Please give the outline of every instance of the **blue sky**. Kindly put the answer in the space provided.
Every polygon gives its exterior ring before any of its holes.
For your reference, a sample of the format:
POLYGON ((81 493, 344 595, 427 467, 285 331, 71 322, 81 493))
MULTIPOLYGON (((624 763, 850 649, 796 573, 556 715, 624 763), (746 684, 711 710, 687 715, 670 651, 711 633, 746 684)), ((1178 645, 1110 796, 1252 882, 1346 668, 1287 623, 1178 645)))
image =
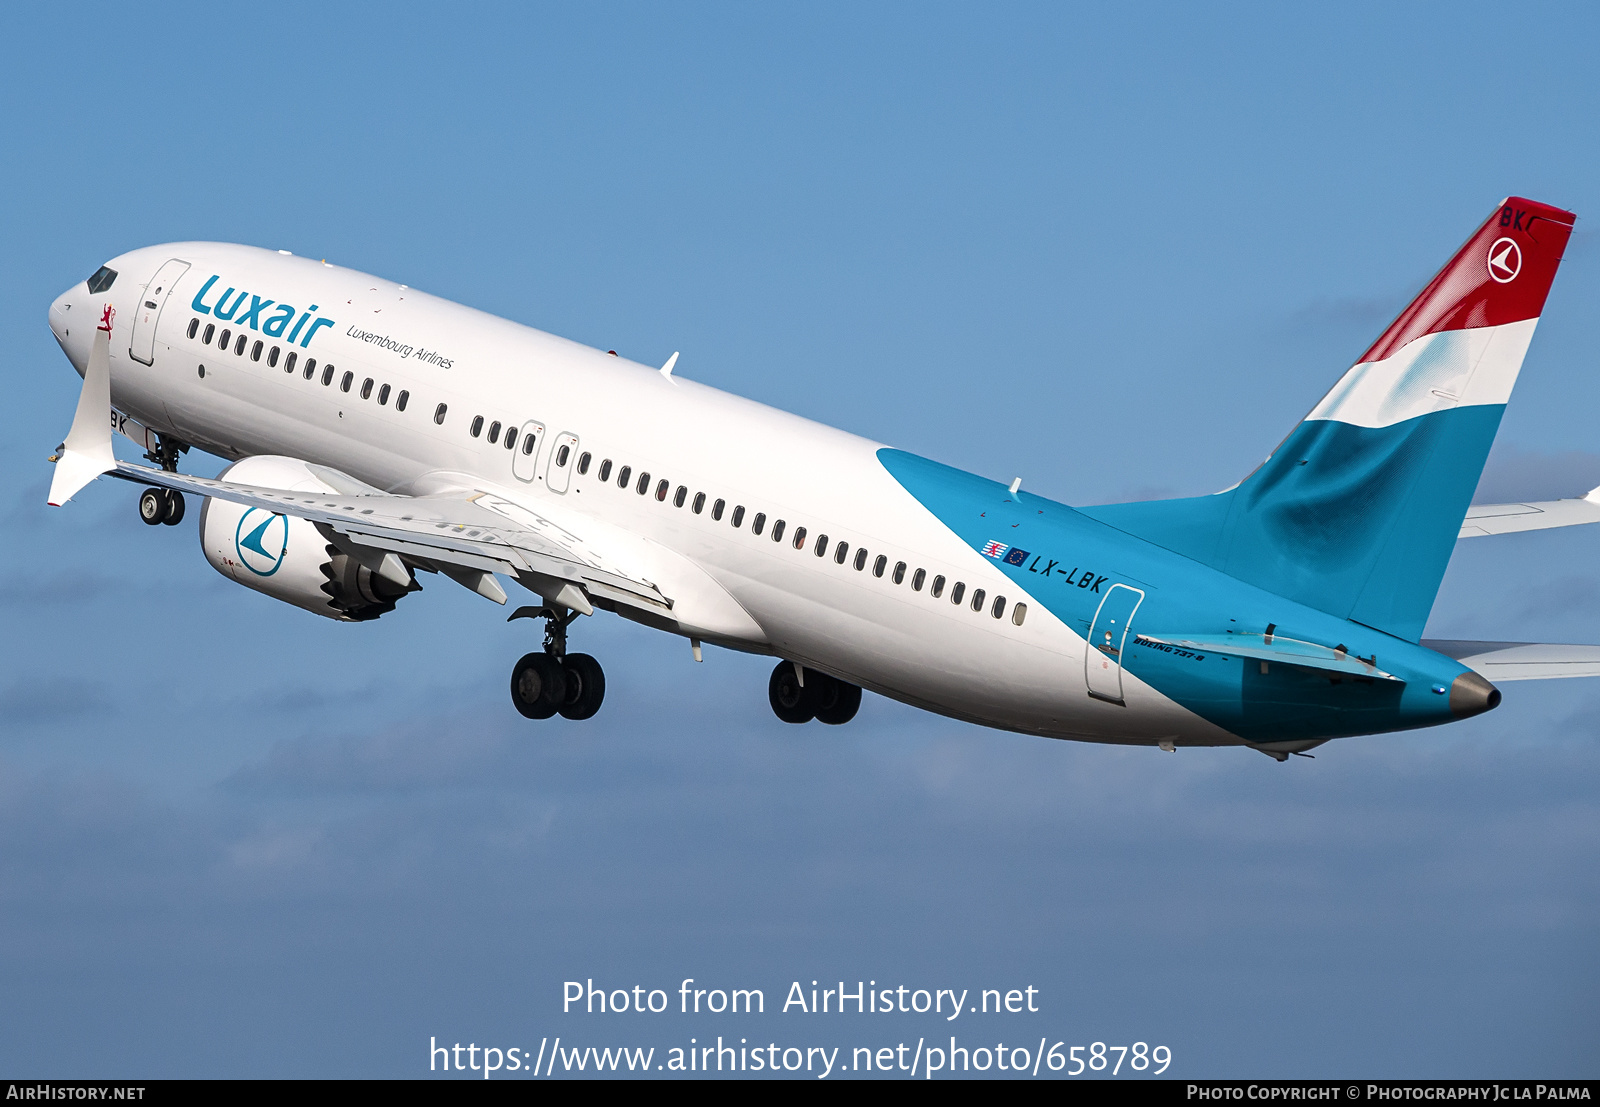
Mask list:
MULTIPOLYGON (((426 1070, 428 1037, 536 1048, 540 1038, 666 1047, 721 1034, 800 1044, 879 1045, 951 1032, 924 1017, 592 1018, 559 1013, 563 980, 674 988, 684 976, 783 995, 791 981, 868 979, 931 988, 1040 987, 1042 1012, 955 1029, 977 1037, 1168 1044, 1176 1076, 1595 1076, 1600 1049, 1600 684, 1514 684, 1498 712, 1441 730, 1341 741, 1283 766, 1250 751, 1106 749, 982 731, 870 697, 849 728, 785 728, 765 706, 767 662, 714 650, 696 667, 685 644, 602 615, 574 632, 608 667, 608 702, 592 723, 527 725, 505 702, 508 667, 535 639, 465 590, 435 584, 374 625, 334 625, 228 584, 204 563, 192 527, 144 528, 128 489, 98 484, 63 511, 44 508, 49 453, 70 423, 78 383, 44 323, 48 302, 116 252, 153 242, 214 237, 326 257, 650 363, 683 350, 676 372, 1074 503, 1215 491, 1257 463, 1506 193, 1600 213, 1592 8, 1473 6, 810 6, 331 6, 6 9, 0 126, 0 328, 7 350, 0 456, 16 476, 0 504, 0 1071, 44 1076, 413 1075, 426 1070)), ((1485 498, 1569 496, 1600 483, 1600 375, 1594 374, 1600 247, 1585 218, 1573 239, 1481 489, 1485 498)), ((1435 636, 1600 642, 1600 533, 1584 530, 1462 544, 1429 624, 1435 636)))

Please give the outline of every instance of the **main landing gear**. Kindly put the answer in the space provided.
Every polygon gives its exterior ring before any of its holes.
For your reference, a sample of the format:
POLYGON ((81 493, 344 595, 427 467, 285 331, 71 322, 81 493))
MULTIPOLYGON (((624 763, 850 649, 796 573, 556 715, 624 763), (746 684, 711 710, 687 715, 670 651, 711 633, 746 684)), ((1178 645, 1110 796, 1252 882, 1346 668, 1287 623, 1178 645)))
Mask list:
POLYGON ((176 525, 184 518, 185 504, 182 494, 172 490, 151 487, 145 489, 139 497, 138 508, 141 520, 149 525, 176 525))
MULTIPOLYGON (((141 520, 149 525, 176 525, 183 519, 185 511, 184 499, 181 493, 173 490, 152 487, 145 489, 139 498, 138 507, 141 520)), ((158 435, 156 447, 145 454, 146 459, 160 466, 166 472, 176 472, 178 454, 188 451, 188 446, 168 435, 158 435)))
POLYGON ((780 720, 801 725, 814 719, 830 725, 841 725, 853 719, 861 704, 862 688, 811 669, 804 669, 804 685, 801 684, 797 666, 792 662, 780 661, 769 679, 769 699, 774 712, 780 720))
POLYGON ((523 716, 532 719, 547 719, 557 714, 572 720, 586 720, 597 713, 603 701, 605 690, 604 672, 597 660, 586 654, 566 653, 566 627, 577 614, 569 609, 522 607, 509 617, 543 618, 547 621, 543 653, 528 653, 519 660, 513 670, 510 687, 513 704, 523 716))

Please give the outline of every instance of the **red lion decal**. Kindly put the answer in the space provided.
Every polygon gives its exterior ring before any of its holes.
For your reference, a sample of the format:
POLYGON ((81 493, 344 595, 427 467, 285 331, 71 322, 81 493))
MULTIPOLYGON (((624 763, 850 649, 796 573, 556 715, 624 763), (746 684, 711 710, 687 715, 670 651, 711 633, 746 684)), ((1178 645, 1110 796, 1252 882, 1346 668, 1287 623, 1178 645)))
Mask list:
POLYGON ((115 313, 114 307, 108 303, 104 307, 101 321, 97 329, 110 333, 112 329, 112 324, 115 313))

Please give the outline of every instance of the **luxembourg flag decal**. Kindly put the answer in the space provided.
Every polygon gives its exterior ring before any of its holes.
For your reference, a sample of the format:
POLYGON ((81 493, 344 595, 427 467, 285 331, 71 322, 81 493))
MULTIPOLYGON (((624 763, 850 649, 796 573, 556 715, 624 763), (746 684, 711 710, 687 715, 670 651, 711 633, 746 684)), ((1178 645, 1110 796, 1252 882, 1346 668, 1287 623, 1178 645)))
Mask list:
POLYGON ((1002 559, 1009 548, 1010 547, 1006 544, 991 540, 985 544, 981 551, 984 555, 994 559, 1002 559))

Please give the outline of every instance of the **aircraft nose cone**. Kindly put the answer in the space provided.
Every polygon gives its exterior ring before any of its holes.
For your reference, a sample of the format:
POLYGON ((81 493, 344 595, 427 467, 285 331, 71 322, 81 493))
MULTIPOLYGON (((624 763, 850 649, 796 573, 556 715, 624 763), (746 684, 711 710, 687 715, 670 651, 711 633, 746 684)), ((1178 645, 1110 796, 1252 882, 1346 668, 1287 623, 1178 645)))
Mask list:
POLYGON ((1474 672, 1466 672, 1455 678, 1450 687, 1449 696, 1449 709, 1458 718, 1465 718, 1480 714, 1498 706, 1501 701, 1501 692, 1482 676, 1474 672))
POLYGON ((66 339, 73 323, 72 314, 77 291, 76 286, 57 297, 52 303, 48 313, 48 320, 52 331, 59 342, 66 339))

